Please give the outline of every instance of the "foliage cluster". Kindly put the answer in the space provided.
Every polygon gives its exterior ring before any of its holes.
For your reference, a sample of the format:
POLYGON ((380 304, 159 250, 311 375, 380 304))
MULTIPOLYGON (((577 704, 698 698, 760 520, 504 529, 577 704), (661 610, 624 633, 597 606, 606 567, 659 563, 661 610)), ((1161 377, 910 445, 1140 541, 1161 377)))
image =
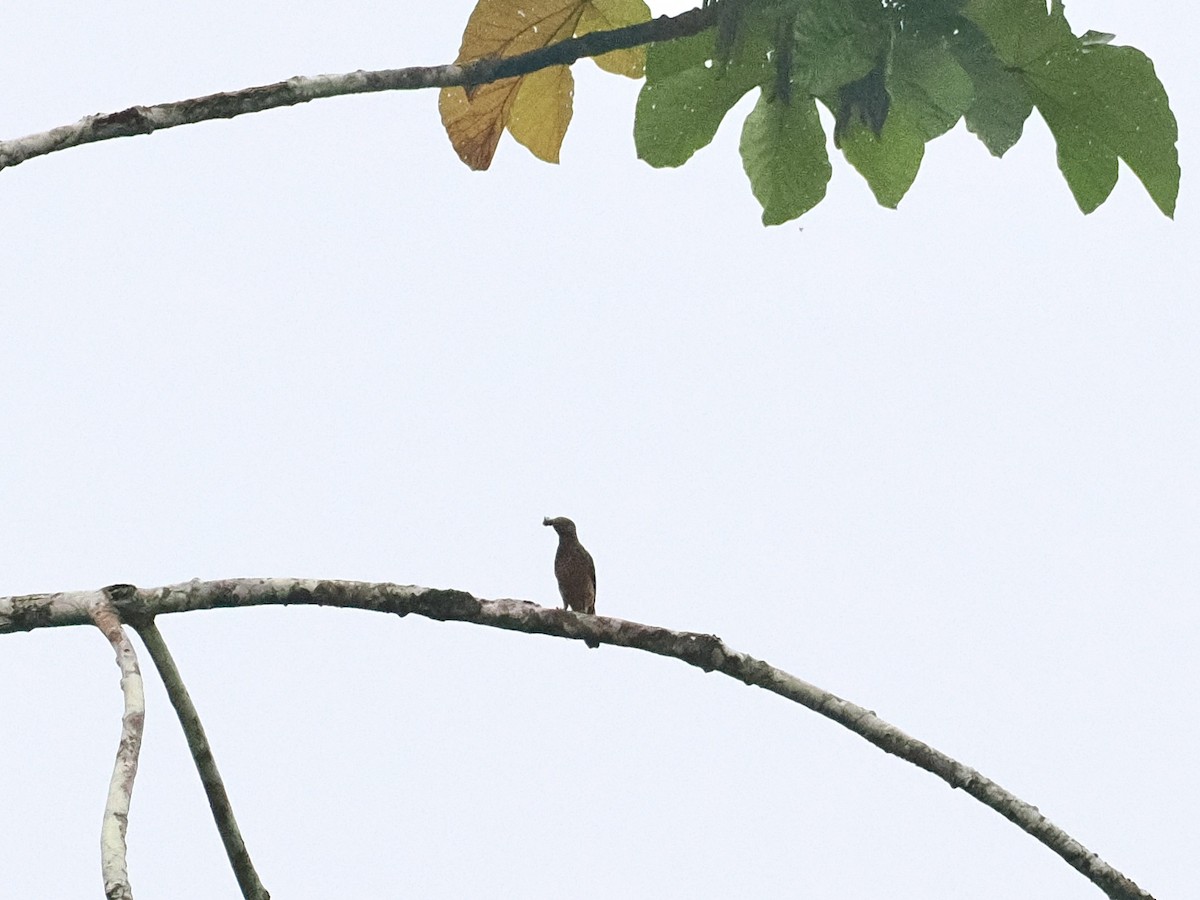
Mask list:
MULTIPOLYGON (((638 156, 653 166, 679 166, 711 141, 727 112, 748 92, 759 89, 758 101, 743 123, 740 144, 742 162, 766 224, 779 224, 802 215, 823 199, 831 173, 828 137, 817 104, 832 112, 832 144, 865 179, 881 205, 895 208, 914 181, 927 143, 963 121, 993 155, 1001 156, 1019 140, 1028 115, 1036 108, 1055 137, 1059 167, 1082 211, 1091 212, 1111 194, 1123 159, 1165 215, 1173 215, 1179 180, 1176 123, 1151 61, 1136 48, 1111 44, 1114 35, 1091 31, 1075 36, 1058 0, 970 0, 716 0, 712 26, 694 35, 600 55, 595 62, 608 71, 646 79, 637 103, 634 132, 638 156)), ((538 157, 556 163, 572 112, 573 82, 569 67, 560 65, 476 87, 443 89, 440 101, 442 118, 459 157, 474 168, 487 168, 505 128, 538 157)), ((458 61, 515 56, 583 34, 645 22, 651 15, 643 0, 480 0, 467 25, 458 61)))

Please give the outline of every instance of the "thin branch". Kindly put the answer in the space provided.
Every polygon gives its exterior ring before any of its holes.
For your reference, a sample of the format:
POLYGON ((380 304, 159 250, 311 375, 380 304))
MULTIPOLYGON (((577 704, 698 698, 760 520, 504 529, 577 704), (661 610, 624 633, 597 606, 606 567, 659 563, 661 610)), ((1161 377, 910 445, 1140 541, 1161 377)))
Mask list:
POLYGON ((126 835, 132 790, 137 770, 144 724, 145 705, 142 681, 135 652, 110 597, 103 592, 92 592, 85 601, 89 618, 104 634, 115 650, 117 663, 121 671, 121 685, 124 701, 121 735, 107 798, 101 830, 101 861, 105 895, 110 900, 132 900, 133 895, 128 876, 126 857, 127 852, 126 835))
MULTIPOLYGON (((609 617, 584 615, 514 599, 482 600, 465 592, 381 583, 283 579, 234 579, 209 582, 194 581, 160 588, 138 589, 126 586, 114 593, 121 613, 133 621, 156 615, 205 609, 300 604, 369 610, 400 615, 416 614, 439 621, 458 621, 517 631, 627 647, 674 658, 708 672, 716 671, 747 684, 771 691, 839 723, 881 749, 930 772, 979 800, 1046 845, 1115 900, 1153 900, 1152 896, 1047 819, 1034 807, 984 776, 879 718, 875 713, 730 647, 714 635, 677 631, 609 617)), ((52 626, 80 624, 86 620, 86 593, 0 598, 0 633, 52 626)))
POLYGON ((148 619, 132 625, 147 648, 162 678, 171 702, 177 713, 229 860, 245 900, 269 900, 270 896, 259 879, 235 819, 234 813, 199 716, 164 640, 152 619, 148 619))
POLYGON ((168 103, 131 107, 117 112, 87 116, 77 122, 0 143, 0 171, 36 157, 83 144, 150 133, 159 130, 216 119, 229 118, 303 103, 322 98, 371 92, 478 85, 530 73, 556 65, 570 64, 581 58, 699 33, 716 22, 716 5, 608 31, 597 31, 508 58, 487 58, 459 64, 355 72, 334 75, 298 76, 276 83, 168 103))

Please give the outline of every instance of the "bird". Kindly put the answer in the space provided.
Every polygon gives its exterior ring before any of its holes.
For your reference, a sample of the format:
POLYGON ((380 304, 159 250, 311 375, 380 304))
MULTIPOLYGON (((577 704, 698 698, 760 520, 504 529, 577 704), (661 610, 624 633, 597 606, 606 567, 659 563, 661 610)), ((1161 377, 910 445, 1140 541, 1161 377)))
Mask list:
POLYGON ((579 613, 595 614, 596 576, 593 558, 579 541, 575 524, 571 519, 560 517, 545 517, 542 525, 553 527, 558 535, 559 541, 554 564, 554 569, 564 607, 579 613))

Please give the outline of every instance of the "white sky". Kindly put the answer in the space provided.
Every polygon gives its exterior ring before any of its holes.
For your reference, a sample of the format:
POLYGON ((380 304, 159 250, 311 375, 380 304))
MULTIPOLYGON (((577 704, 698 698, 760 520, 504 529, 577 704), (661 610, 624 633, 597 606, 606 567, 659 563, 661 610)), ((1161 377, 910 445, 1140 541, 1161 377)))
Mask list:
MULTIPOLYGON (((1111 31, 1153 57, 1180 120, 1185 183, 1175 223, 1163 218, 1127 169, 1109 203, 1083 218, 1055 168, 1053 146, 1036 115, 1010 157, 997 162, 961 128, 931 145, 915 186, 896 213, 876 207, 861 179, 838 159, 828 200, 796 224, 765 230, 735 153, 744 101, 710 147, 679 171, 655 171, 636 161, 630 132, 637 85, 577 65, 576 113, 559 168, 543 165, 506 139, 489 174, 469 173, 441 134, 434 92, 347 98, 65 151, 0 173, 0 505, 0 594, 253 575, 390 580, 557 603, 545 515, 571 515, 598 564, 600 613, 708 633, 855 701, 999 781, 1162 899, 1193 896, 1200 780, 1195 765, 1200 506, 1200 272, 1192 148, 1197 113, 1193 6, 1077 1, 1067 8, 1074 28, 1111 31)), ((284 609, 196 613, 160 622, 203 716, 255 862, 273 897, 576 897, 1097 898, 1100 892, 1039 844, 975 801, 781 698, 640 653, 470 627, 327 610, 284 609)), ((471 4, 63 2, 11 6, 0 34, 0 136, 15 137, 106 111, 305 75, 452 60, 471 4)), ((0 637, 0 757, 5 763, 0 860, 5 896, 98 897, 98 828, 119 727, 118 671, 99 632, 82 627, 0 637)), ((235 897, 236 889, 172 712, 150 672, 148 725, 129 833, 134 890, 143 898, 235 897)))

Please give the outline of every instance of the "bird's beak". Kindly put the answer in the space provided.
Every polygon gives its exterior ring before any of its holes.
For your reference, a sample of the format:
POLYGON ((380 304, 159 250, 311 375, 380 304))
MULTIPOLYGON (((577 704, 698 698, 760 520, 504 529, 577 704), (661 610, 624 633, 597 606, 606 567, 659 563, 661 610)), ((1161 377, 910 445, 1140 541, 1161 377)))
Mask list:
POLYGON ((545 517, 543 521, 543 526, 551 526, 552 523, 550 517, 545 517))

